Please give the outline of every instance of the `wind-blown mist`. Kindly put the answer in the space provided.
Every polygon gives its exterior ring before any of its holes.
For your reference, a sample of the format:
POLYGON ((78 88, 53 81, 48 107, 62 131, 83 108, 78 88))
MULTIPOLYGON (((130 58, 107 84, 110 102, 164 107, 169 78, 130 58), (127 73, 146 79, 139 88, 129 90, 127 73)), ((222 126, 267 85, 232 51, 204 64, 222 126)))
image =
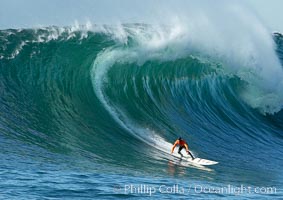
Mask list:
POLYGON ((134 37, 134 39, 138 44, 132 50, 137 52, 137 59, 141 60, 150 54, 163 54, 158 56, 167 59, 173 59, 186 56, 191 53, 204 59, 223 64, 223 73, 238 77, 247 83, 246 88, 241 91, 241 95, 243 100, 252 107, 260 109, 264 113, 273 113, 281 110, 283 102, 283 94, 280 92, 283 87, 283 74, 282 67, 275 52, 275 45, 271 34, 257 18, 244 7, 236 3, 225 3, 221 2, 221 6, 218 4, 208 6, 202 2, 191 2, 183 6, 188 9, 177 10, 172 4, 171 14, 166 8, 162 7, 164 12, 156 17, 154 21, 155 25, 147 30, 141 29, 127 31, 120 27, 118 33, 113 34, 115 38, 120 38, 122 43, 127 43, 128 36, 134 37), (162 50, 168 49, 166 56, 162 50))

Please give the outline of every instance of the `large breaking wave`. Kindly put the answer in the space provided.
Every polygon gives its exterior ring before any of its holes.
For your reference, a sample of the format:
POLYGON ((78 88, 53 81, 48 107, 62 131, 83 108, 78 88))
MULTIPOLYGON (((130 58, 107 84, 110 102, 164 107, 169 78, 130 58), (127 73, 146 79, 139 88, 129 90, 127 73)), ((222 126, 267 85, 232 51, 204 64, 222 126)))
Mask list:
POLYGON ((3 137, 23 141, 51 151, 66 154, 82 155, 95 161, 112 163, 116 164, 123 159, 123 165, 135 167, 136 162, 153 162, 169 158, 171 144, 178 135, 187 138, 194 153, 206 158, 212 158, 233 168, 238 168, 237 160, 245 156, 246 161, 253 159, 253 163, 246 166, 263 166, 270 169, 275 168, 282 159, 282 107, 283 103, 282 34, 270 34, 259 21, 248 15, 244 17, 253 23, 244 22, 236 7, 231 7, 233 22, 228 20, 226 25, 219 21, 218 17, 210 14, 193 15, 199 19, 197 24, 181 17, 175 19, 166 25, 148 24, 96 25, 90 24, 65 28, 53 27, 34 29, 0 30, 0 62, 1 110, 0 123, 3 137), (274 163, 267 163, 265 159, 272 152, 274 163))

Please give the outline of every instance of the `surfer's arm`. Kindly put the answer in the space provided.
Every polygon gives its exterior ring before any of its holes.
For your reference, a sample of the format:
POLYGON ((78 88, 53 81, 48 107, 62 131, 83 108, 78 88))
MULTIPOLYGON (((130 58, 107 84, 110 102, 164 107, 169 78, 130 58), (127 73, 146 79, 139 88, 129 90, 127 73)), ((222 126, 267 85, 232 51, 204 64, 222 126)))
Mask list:
POLYGON ((171 150, 171 154, 172 154, 174 150, 178 143, 177 141, 176 141, 173 146, 171 150))
POLYGON ((184 145, 188 154, 189 150, 189 149, 187 144, 184 144, 184 145))

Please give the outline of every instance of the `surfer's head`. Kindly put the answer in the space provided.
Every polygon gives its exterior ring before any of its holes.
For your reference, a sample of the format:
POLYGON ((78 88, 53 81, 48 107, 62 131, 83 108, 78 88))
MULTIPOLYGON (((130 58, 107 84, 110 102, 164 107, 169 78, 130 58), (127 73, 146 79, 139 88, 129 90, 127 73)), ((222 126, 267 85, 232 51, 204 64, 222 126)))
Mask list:
POLYGON ((179 136, 178 140, 182 140, 181 136, 180 138, 179 136))

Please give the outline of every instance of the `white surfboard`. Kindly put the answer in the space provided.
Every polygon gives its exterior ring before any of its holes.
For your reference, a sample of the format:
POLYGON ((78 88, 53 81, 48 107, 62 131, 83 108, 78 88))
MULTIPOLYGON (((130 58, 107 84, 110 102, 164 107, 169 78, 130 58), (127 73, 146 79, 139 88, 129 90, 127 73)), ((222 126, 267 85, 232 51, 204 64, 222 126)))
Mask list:
POLYGON ((181 159, 189 162, 193 164, 202 165, 213 165, 218 164, 218 162, 210 160, 200 158, 196 158, 192 159, 189 155, 186 155, 182 154, 185 156, 181 157, 182 156, 176 153, 171 154, 176 157, 181 158, 181 159))
POLYGON ((218 164, 218 162, 210 160, 200 158, 196 158, 192 159, 193 158, 187 158, 187 161, 195 164, 204 165, 213 165, 218 164))

